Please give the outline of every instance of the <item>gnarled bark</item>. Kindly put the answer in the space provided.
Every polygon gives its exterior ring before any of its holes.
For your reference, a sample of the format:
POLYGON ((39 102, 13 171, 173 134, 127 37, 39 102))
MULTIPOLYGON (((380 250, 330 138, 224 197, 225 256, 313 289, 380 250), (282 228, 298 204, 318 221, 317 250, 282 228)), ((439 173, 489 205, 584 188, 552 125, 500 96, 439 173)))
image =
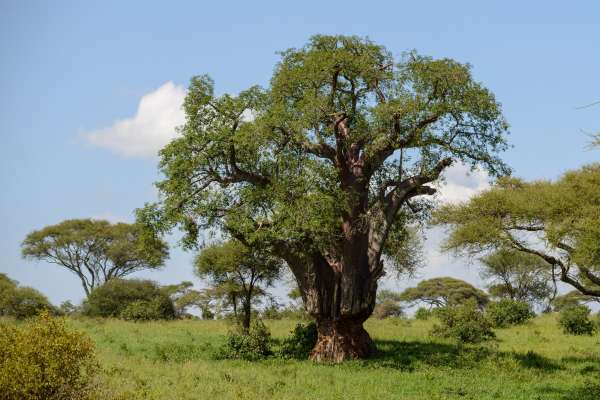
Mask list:
POLYGON ((315 361, 324 362, 340 362, 351 359, 368 358, 376 353, 376 346, 363 326, 363 320, 360 318, 344 318, 337 320, 317 320, 318 337, 317 342, 310 354, 310 359, 315 361))

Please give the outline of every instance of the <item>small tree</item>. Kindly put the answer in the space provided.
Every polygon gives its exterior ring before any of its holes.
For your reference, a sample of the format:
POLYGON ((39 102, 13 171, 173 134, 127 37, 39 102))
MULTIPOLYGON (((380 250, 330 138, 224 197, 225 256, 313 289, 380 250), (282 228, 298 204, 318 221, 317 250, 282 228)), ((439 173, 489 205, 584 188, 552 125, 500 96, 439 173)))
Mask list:
POLYGON ((29 234, 22 243, 22 256, 28 259, 45 261, 64 267, 78 276, 87 296, 94 289, 110 279, 122 278, 134 272, 146 269, 156 269, 161 267, 168 256, 168 248, 167 244, 141 225, 121 223, 112 224, 107 221, 86 219, 65 220, 57 225, 49 226, 29 234))
POLYGON ((412 303, 419 302, 423 302, 434 307, 444 307, 458 305, 462 304, 470 299, 474 300, 477 305, 481 308, 488 302, 488 297, 486 293, 466 282, 455 278, 447 277, 441 277, 420 281, 416 287, 406 289, 400 296, 401 300, 412 303))
POLYGON ((483 266, 481 277, 492 282, 487 288, 491 295, 498 298, 533 303, 541 303, 552 296, 553 290, 551 283, 551 266, 544 260, 534 255, 506 249, 501 249, 481 259, 483 266))
POLYGON ((238 317, 239 305, 241 308, 241 323, 244 330, 248 330, 251 322, 252 304, 256 302, 260 297, 265 295, 265 289, 273 285, 280 276, 282 265, 281 261, 262 252, 247 247, 236 241, 232 241, 224 243, 212 245, 206 248, 198 254, 195 261, 196 273, 202 279, 208 279, 213 291, 214 296, 223 298, 231 305, 234 315, 238 317))
POLYGON ((184 281, 179 284, 161 286, 161 290, 170 297, 173 302, 176 314, 179 317, 183 317, 187 315, 187 312, 190 307, 199 307, 204 317, 207 300, 207 296, 204 292, 193 289, 193 283, 189 281, 184 281))
POLYGON ((390 317, 401 317, 403 314, 403 310, 400 303, 402 299, 400 294, 392 291, 383 289, 378 292, 377 296, 377 300, 375 308, 373 312, 373 317, 378 319, 382 319, 390 317))

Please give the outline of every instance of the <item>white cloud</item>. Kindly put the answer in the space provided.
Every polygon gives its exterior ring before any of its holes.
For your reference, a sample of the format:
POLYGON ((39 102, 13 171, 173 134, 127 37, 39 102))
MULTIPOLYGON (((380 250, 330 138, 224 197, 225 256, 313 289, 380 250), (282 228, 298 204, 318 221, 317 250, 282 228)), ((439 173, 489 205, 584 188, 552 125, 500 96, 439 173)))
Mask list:
POLYGON ((185 88, 169 81, 153 91, 143 96, 140 101, 136 113, 132 117, 115 121, 111 126, 89 132, 84 135, 89 143, 96 147, 105 148, 125 156, 142 157, 155 157, 158 151, 178 135, 174 128, 184 123, 185 118, 182 106, 186 93, 185 88))
POLYGON ((456 163, 447 169, 443 174, 444 180, 438 186, 438 199, 443 203, 455 203, 465 201, 482 191, 489 188, 489 176, 485 171, 478 169, 474 171, 470 171, 470 167, 461 163, 456 163))

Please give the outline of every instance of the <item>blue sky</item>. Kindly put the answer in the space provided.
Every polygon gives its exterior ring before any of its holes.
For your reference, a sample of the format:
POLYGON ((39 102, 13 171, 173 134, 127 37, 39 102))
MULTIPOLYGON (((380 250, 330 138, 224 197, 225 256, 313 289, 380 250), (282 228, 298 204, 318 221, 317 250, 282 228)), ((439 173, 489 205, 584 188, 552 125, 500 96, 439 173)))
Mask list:
MULTIPOLYGON (((511 125, 510 142, 515 146, 503 156, 518 175, 530 179, 557 177, 563 172, 600 159, 600 152, 585 151, 586 133, 600 129, 600 107, 577 108, 600 99, 600 2, 504 1, 291 2, 105 1, 0 1, 0 271, 47 294, 52 301, 81 300, 83 292, 76 278, 52 265, 21 260, 19 244, 29 231, 70 218, 90 217, 129 220, 133 209, 155 199, 153 184, 158 178, 155 158, 146 155, 169 134, 164 128, 179 120, 177 102, 191 76, 208 72, 215 80, 217 91, 234 93, 256 83, 266 85, 278 58, 276 51, 303 45, 312 34, 355 34, 369 37, 397 54, 410 49, 436 57, 450 57, 473 64, 473 74, 496 94, 511 125)), ((440 232, 432 232, 426 244, 428 258, 423 276, 454 275, 478 283, 476 270, 449 256, 436 253, 440 232)), ((167 284, 193 278, 189 255, 174 248, 164 271, 140 274, 167 284)), ((454 194, 464 195, 485 186, 484 177, 465 178, 462 170, 455 170, 449 180, 454 194)))

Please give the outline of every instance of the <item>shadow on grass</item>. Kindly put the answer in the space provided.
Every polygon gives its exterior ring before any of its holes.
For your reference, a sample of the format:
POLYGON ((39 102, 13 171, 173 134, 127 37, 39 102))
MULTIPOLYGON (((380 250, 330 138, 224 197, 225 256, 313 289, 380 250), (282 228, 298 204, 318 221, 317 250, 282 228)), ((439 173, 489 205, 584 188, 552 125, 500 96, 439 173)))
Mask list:
POLYGON ((392 368, 407 371, 412 371, 422 365, 457 369, 464 368, 474 368, 487 360, 501 362, 507 359, 512 359, 518 362, 522 367, 547 372, 563 369, 564 368, 547 358, 532 351, 526 353, 508 352, 500 352, 484 346, 466 346, 444 343, 430 342, 377 340, 378 353, 375 357, 361 362, 364 366, 374 368, 392 368))

